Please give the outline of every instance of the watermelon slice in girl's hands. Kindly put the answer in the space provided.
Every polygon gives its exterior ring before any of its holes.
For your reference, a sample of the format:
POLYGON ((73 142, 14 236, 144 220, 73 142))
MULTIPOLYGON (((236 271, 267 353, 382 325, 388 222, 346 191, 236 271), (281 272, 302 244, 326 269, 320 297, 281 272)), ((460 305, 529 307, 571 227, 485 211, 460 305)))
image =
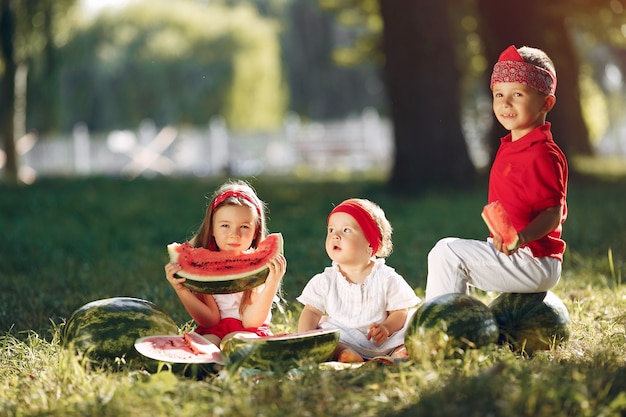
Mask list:
POLYGON ((483 208, 481 215, 488 227, 491 233, 500 235, 503 242, 509 250, 514 250, 518 244, 519 236, 502 204, 498 201, 494 201, 483 208))
POLYGON ((193 247, 189 242, 181 243, 174 242, 167 246, 170 262, 178 263, 182 268, 176 275, 187 279, 182 284, 193 291, 201 293, 221 294, 241 292, 258 286, 264 283, 269 273, 268 261, 279 253, 283 253, 283 239, 281 233, 272 233, 259 243, 256 249, 234 257, 229 252, 213 251, 200 247, 193 247))

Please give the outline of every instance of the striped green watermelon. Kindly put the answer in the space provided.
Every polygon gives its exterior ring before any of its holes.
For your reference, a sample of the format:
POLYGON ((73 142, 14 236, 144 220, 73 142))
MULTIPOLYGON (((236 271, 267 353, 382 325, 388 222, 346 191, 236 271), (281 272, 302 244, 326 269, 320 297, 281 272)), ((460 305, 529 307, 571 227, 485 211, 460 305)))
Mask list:
POLYGON ((172 318, 159 307, 150 301, 128 297, 116 297, 93 301, 74 311, 63 327, 62 342, 65 347, 72 347, 85 354, 94 361, 106 361, 121 358, 128 361, 140 358, 134 346, 136 339, 154 334, 178 334, 178 327, 172 318))
POLYGON ((268 261, 278 253, 283 253, 283 239, 281 233, 274 233, 267 236, 253 251, 234 257, 227 252, 213 251, 203 248, 195 248, 188 242, 182 244, 174 242, 167 246, 170 262, 178 263, 183 269, 176 274, 187 279, 183 284, 193 291, 201 293, 209 293, 214 294, 239 292, 256 287, 264 283, 269 273, 268 261))
POLYGON ((514 350, 521 351, 531 354, 536 351, 549 349, 554 345, 566 342, 570 336, 569 324, 570 320, 568 311, 562 300, 551 291, 536 293, 502 293, 491 302, 489 306, 497 321, 500 329, 499 343, 509 343, 514 350))
POLYGON ((322 362, 330 357, 334 351, 339 340, 339 330, 335 329, 324 330, 318 329, 304 332, 300 332, 291 334, 252 338, 242 333, 222 342, 222 349, 232 367, 246 367, 269 371, 284 370, 296 367, 303 361, 322 362))
POLYGON ((419 305, 413 316, 405 337, 405 344, 411 357, 415 359, 423 354, 423 347, 428 351, 445 349, 447 353, 451 350, 470 348, 479 348, 498 341, 498 328, 496 320, 489 308, 482 302, 468 295, 457 293, 449 293, 428 300, 419 305))

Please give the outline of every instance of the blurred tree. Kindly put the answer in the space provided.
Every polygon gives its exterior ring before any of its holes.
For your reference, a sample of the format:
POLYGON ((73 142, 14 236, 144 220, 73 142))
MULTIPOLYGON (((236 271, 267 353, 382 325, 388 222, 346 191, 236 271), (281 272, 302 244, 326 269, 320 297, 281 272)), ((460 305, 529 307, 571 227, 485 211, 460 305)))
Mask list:
POLYGON ((4 170, 7 180, 14 183, 17 182, 18 163, 15 142, 14 122, 15 104, 15 77, 17 70, 17 65, 14 41, 15 43, 16 20, 15 1, 7 0, 1 0, 0 7, 0 28, 2 60, 3 65, 2 84, 0 92, 0 132, 4 149, 4 170))
MULTIPOLYGON (((231 128, 263 130, 281 126, 286 104, 286 98, 281 69, 279 44, 276 25, 269 19, 261 18, 250 5, 230 7, 181 1, 174 5, 169 1, 134 2, 122 9, 106 11, 92 20, 83 21, 60 51, 62 63, 60 70, 61 108, 60 128, 70 131, 76 122, 85 122, 93 131, 136 127, 143 119, 150 118, 158 125, 179 124, 205 125, 212 116, 222 115, 231 128)), ((36 126, 40 123, 42 114, 30 114, 29 120, 36 126)), ((44 88, 46 80, 39 79, 39 88, 44 88)))
POLYGON ((380 67, 368 60, 352 61, 347 65, 346 60, 342 58, 337 59, 338 51, 353 51, 353 42, 359 43, 364 31, 359 21, 358 25, 346 25, 344 21, 339 23, 336 15, 320 11, 317 0, 212 0, 210 4, 222 4, 231 7, 243 4, 253 4, 261 15, 275 20, 279 24, 282 56, 289 99, 288 108, 302 117, 317 120, 339 119, 362 112, 364 108, 373 107, 383 113, 387 111, 386 100, 380 74, 380 67), (344 49, 345 44, 351 46, 344 49))
POLYGON ((379 0, 381 15, 383 19, 383 51, 385 55, 385 78, 390 102, 395 138, 395 159, 390 182, 391 188, 399 191, 418 192, 429 186, 463 186, 473 182, 475 171, 469 156, 461 127, 460 106, 460 86, 461 74, 457 67, 452 31, 449 25, 448 2, 439 0, 397 0, 391 1, 379 0))
MULTIPOLYGON (((54 49, 55 38, 64 34, 63 22, 67 21, 68 12, 78 0, 0 0, 0 47, 3 66, 2 81, 2 94, 0 98, 0 121, 2 140, 6 157, 5 174, 10 182, 17 182, 19 163, 14 142, 26 132, 27 87, 29 68, 33 61, 42 55, 43 70, 49 74, 49 79, 53 81, 56 68, 54 49)), ((45 109, 45 113, 54 117, 54 88, 48 88, 38 93, 39 104, 45 109)))
POLYGON ((337 49, 346 44, 352 44, 359 29, 341 25, 332 14, 320 12, 315 0, 296 0, 290 6, 288 12, 283 40, 284 58, 290 90, 290 109, 305 117, 316 119, 339 119, 361 111, 367 107, 374 107, 383 113, 387 111, 385 96, 380 74, 380 68, 369 61, 362 60, 349 65, 335 59, 337 49))
POLYGON ((382 63, 385 83, 394 130, 395 150, 394 164, 390 180, 391 189, 407 193, 421 192, 427 187, 440 185, 465 186, 474 180, 475 171, 467 149, 461 127, 460 106, 460 89, 461 73, 456 65, 455 44, 449 23, 448 2, 436 0, 415 1, 411 0, 320 0, 321 7, 338 14, 340 23, 353 24, 360 22, 368 29, 353 49, 340 51, 340 57, 357 61, 369 56, 382 63), (376 24, 378 14, 382 20, 380 25, 376 24), (376 41, 382 28, 382 40, 376 41))

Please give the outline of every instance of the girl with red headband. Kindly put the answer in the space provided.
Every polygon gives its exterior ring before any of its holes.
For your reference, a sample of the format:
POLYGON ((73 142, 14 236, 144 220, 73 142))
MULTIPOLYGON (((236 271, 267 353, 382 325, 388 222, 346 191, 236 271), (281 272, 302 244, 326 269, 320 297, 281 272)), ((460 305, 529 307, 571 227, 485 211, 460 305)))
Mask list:
POLYGON ((332 359, 342 362, 362 362, 373 357, 387 355, 396 358, 408 358, 403 340, 408 322, 408 309, 418 304, 420 300, 405 280, 392 268, 385 264, 385 259, 392 251, 392 228, 383 211, 377 204, 365 199, 349 199, 334 208, 328 218, 328 226, 325 247, 328 255, 332 261, 332 265, 310 280, 297 300, 304 305, 298 324, 298 332, 319 328, 340 330, 340 339, 332 359))
MULTIPOLYGON (((169 263, 165 265, 166 277, 188 312, 197 324, 196 332, 218 345, 224 338, 228 338, 239 332, 245 332, 261 336, 270 336, 271 305, 276 301, 281 281, 286 271, 286 260, 281 253, 269 261, 269 274, 264 284, 251 290, 232 294, 204 294, 194 293, 183 285, 185 278, 179 278, 175 275, 181 268, 177 263, 169 263)), ((266 237, 267 232, 264 203, 260 200, 250 185, 242 181, 226 182, 216 191, 207 208, 205 218, 196 234, 191 240, 192 245, 216 251, 230 251, 235 256, 256 247, 259 242, 266 237)))
POLYGON ((545 52, 535 48, 510 46, 502 53, 494 66, 491 78, 491 87, 493 98, 493 111, 497 119, 510 133, 503 137, 491 168, 488 189, 488 203, 499 201, 507 212, 518 234, 517 246, 509 249, 500 236, 494 233, 484 241, 454 238, 441 239, 428 254, 428 274, 426 288, 426 300, 448 293, 467 293, 471 286, 487 291, 529 293, 546 291, 555 286, 560 278, 565 243, 562 239, 562 226, 567 216, 566 198, 568 175, 568 166, 565 156, 554 140, 546 116, 556 103, 556 73, 552 62, 545 52))

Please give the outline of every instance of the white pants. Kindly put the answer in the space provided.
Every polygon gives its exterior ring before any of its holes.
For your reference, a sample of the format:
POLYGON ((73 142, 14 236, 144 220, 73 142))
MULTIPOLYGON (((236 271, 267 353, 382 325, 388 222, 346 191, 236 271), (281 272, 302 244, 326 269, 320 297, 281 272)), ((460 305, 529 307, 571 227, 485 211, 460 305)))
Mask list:
POLYGON ((425 297, 426 300, 448 293, 467 293, 470 286, 487 291, 529 293, 547 291, 558 283, 561 273, 562 263, 557 259, 548 257, 534 258, 529 248, 522 248, 508 256, 494 248, 491 239, 483 241, 454 238, 443 238, 431 250, 428 255, 428 272, 425 297))

